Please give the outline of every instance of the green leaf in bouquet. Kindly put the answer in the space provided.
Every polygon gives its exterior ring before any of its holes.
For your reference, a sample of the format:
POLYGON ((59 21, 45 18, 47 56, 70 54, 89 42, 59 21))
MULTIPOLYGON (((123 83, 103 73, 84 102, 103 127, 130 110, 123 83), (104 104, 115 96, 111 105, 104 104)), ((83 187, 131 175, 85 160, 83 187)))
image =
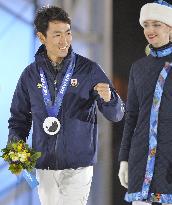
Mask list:
POLYGON ((32 172, 33 171, 33 167, 31 167, 27 168, 28 173, 29 172, 32 172))
POLYGON ((31 159, 35 161, 36 160, 41 157, 41 152, 38 152, 34 153, 31 157, 31 159))
POLYGON ((10 164, 9 169, 13 174, 20 174, 23 168, 21 164, 10 164))
POLYGON ((2 151, 0 152, 4 152, 3 153, 8 151, 6 150, 8 149, 4 148, 0 150, 2 151))
POLYGON ((12 148, 12 143, 8 143, 5 149, 7 150, 11 150, 12 148))
POLYGON ((8 154, 4 153, 1 157, 6 161, 10 160, 10 158, 8 154))
POLYGON ((25 148, 29 150, 30 150, 29 145, 25 143, 25 148))
POLYGON ((12 146, 12 147, 16 152, 17 150, 17 143, 13 143, 12 146))

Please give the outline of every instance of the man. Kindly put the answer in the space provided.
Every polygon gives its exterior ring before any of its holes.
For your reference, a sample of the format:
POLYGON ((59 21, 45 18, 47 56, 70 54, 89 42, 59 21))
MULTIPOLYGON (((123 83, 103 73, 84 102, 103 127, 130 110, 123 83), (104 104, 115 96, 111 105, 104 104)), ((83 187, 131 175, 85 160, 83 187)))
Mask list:
POLYGON ((171 5, 164 1, 157 1, 157 2, 145 4, 141 9, 140 14, 140 23, 143 28, 144 34, 146 39, 150 45, 150 54, 134 63, 131 69, 129 81, 127 105, 126 108, 126 117, 123 135, 119 157, 120 165, 119 176, 121 185, 128 189, 125 199, 135 205, 144 205, 162 203, 163 205, 172 204, 172 149, 171 145, 172 141, 172 131, 171 127, 172 119, 172 97, 171 93, 172 85, 172 43, 170 42, 170 38, 172 30, 172 5, 171 5))
POLYGON ((63 9, 56 7, 44 7, 38 11, 34 22, 38 36, 42 44, 35 55, 35 61, 24 70, 20 78, 14 94, 11 109, 11 117, 9 120, 9 140, 20 139, 26 140, 30 130, 31 122, 33 122, 33 132, 32 136, 33 148, 42 153, 42 157, 38 160, 36 165, 39 184, 38 190, 40 199, 42 205, 77 205, 86 204, 90 189, 93 172, 93 166, 96 162, 97 148, 97 125, 96 102, 97 102, 99 109, 108 120, 116 122, 122 119, 124 113, 122 101, 117 94, 106 76, 99 66, 94 62, 73 52, 71 45, 72 40, 71 25, 71 21, 68 15, 63 9))

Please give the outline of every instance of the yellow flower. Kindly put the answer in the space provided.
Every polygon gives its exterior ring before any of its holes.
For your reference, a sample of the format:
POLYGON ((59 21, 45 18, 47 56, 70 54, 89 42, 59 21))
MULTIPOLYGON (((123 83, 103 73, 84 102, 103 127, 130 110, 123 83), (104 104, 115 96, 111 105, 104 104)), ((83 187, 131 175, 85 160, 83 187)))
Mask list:
POLYGON ((12 147, 15 151, 17 149, 17 145, 18 144, 14 143, 13 142, 12 147))
POLYGON ((4 160, 7 160, 8 158, 8 154, 4 155, 4 160))
POLYGON ((19 153, 21 151, 23 146, 22 146, 21 142, 19 145, 18 143, 17 149, 19 153))
POLYGON ((15 155, 11 157, 12 161, 14 161, 14 162, 19 160, 18 156, 15 155))
POLYGON ((30 157, 32 155, 29 153, 27 153, 27 156, 30 157))
POLYGON ((18 174, 24 169, 31 171, 32 169, 30 168, 34 168, 36 161, 41 155, 41 153, 35 151, 26 144, 25 143, 25 142, 21 140, 21 141, 13 143, 10 143, 6 148, 2 149, 3 155, 1 156, 4 160, 9 162, 9 169, 12 173, 17 174, 18 174), (16 162, 17 160, 17 164, 16 162))
POLYGON ((22 169, 22 166, 21 165, 11 164, 10 163, 9 170, 11 170, 12 173, 17 174, 17 175, 21 173, 22 169))
POLYGON ((12 151, 9 152, 9 156, 13 161, 13 158, 17 155, 12 151))
POLYGON ((10 156, 14 154, 13 150, 12 152, 11 150, 9 153, 10 156))
POLYGON ((20 153, 18 155, 20 159, 21 162, 23 162, 27 161, 27 154, 24 152, 20 153))

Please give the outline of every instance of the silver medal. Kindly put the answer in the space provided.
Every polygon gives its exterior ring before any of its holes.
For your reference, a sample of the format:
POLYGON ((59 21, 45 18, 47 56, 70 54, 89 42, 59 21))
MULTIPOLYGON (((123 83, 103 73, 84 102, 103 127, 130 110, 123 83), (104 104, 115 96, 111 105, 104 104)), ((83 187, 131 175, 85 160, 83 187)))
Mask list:
POLYGON ((43 128, 46 134, 47 133, 49 135, 54 135, 58 133, 60 129, 60 122, 57 118, 53 117, 48 117, 44 120, 43 127, 43 128))

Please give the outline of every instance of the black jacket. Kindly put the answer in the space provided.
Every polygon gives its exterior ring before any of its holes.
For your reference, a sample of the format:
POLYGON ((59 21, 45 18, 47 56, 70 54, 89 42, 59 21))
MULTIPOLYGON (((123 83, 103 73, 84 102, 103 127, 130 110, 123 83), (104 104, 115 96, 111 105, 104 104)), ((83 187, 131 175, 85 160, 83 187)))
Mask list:
MULTIPOLYGON (((123 137, 120 150, 119 157, 119 161, 129 161, 129 178, 128 193, 133 193, 140 192, 142 188, 143 182, 145 175, 146 166, 148 154, 149 142, 149 130, 150 114, 153 98, 155 86, 158 79, 160 73, 166 62, 172 62, 172 54, 160 58, 151 56, 145 57, 139 60, 133 64, 130 73, 128 91, 128 96, 126 108, 126 116, 123 137)), ((169 73, 165 82, 163 95, 162 96, 159 113, 158 128, 158 132, 157 139, 158 143, 156 156, 155 167, 153 178, 150 189, 150 193, 157 193, 172 194, 172 68, 169 73)))

